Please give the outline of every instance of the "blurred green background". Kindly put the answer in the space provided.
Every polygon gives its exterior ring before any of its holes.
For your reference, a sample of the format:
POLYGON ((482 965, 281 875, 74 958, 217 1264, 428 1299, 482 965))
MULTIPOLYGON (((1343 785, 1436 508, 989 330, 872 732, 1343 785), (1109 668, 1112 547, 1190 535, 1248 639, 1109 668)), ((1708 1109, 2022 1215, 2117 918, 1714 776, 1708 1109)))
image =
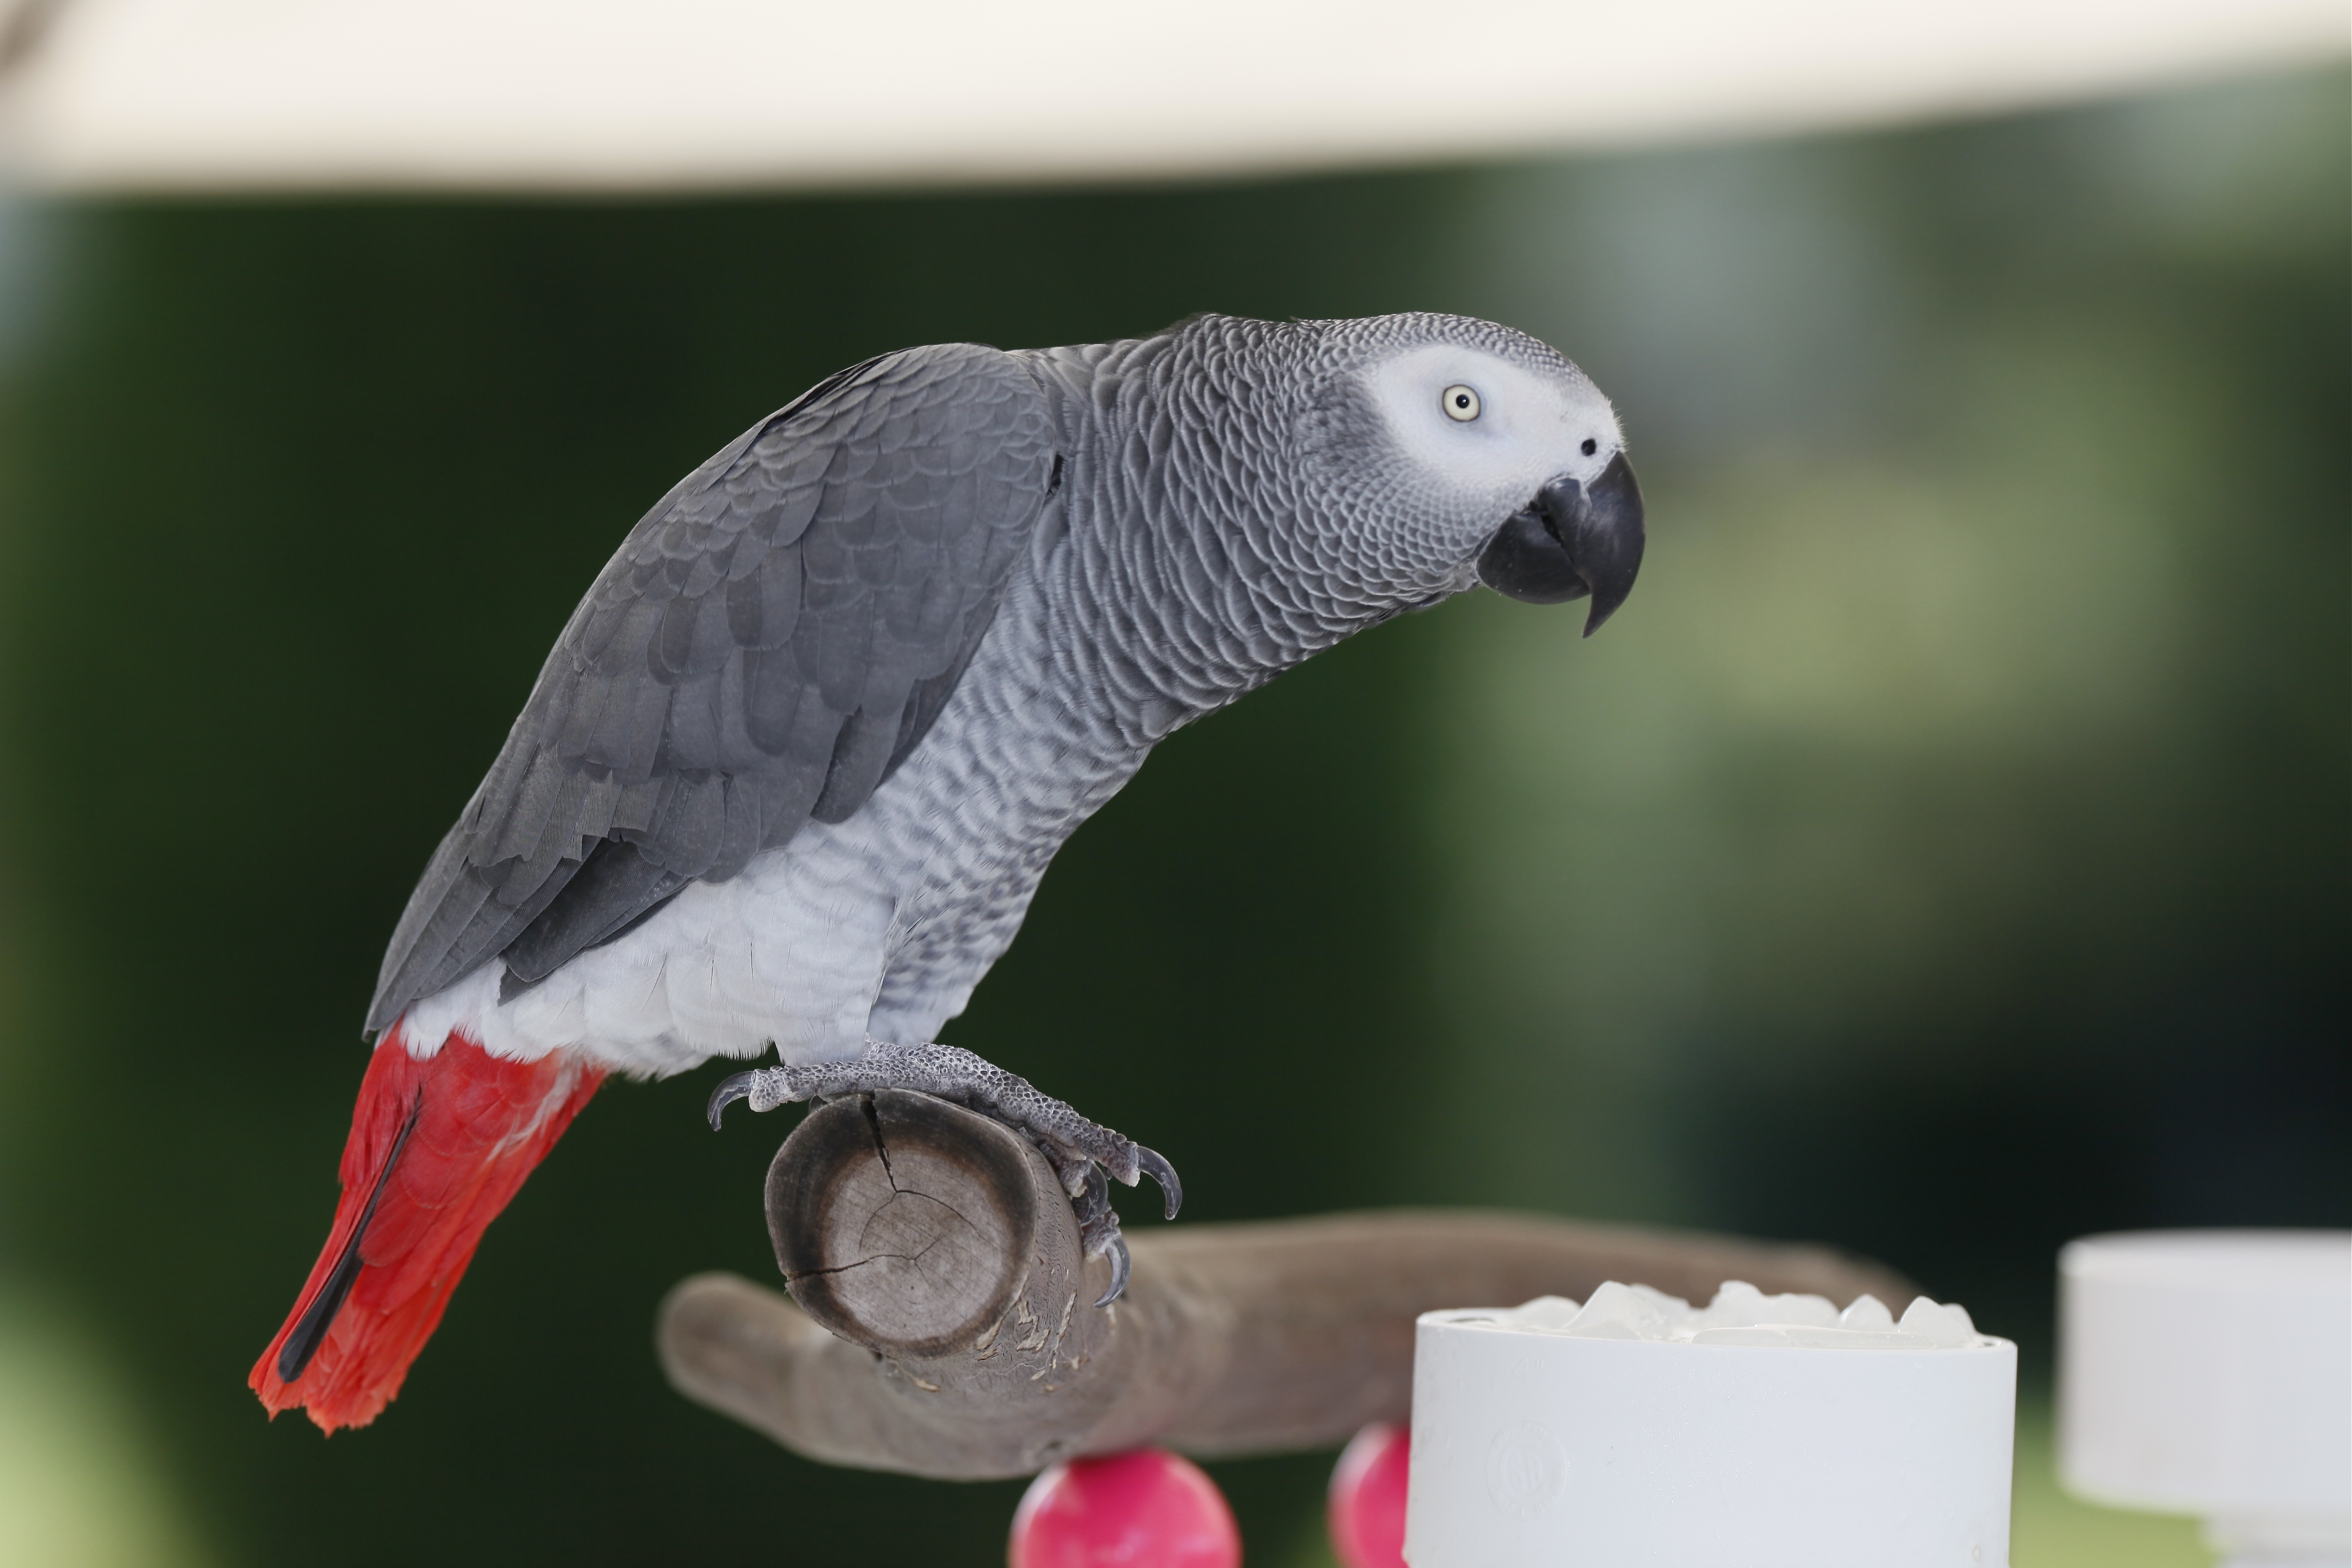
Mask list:
MULTIPOLYGON (((1055 864, 1021 940, 950 1035, 1171 1154, 1202 1221, 1396 1203, 1474 1203, 1830 1240, 1894 1262, 2027 1352, 2018 1562, 2196 1563, 2189 1527, 2099 1514, 2055 1497, 2042 1423, 2055 1246, 2103 1227, 2352 1220, 2347 977, 2352 94, 2334 70, 1958 127, 1398 174, 1133 191, 676 203, 120 203, 0 211, 0 1560, 46 1564, 996 1563, 1016 1492, 820 1470, 670 1394, 649 1353, 653 1307, 677 1277, 716 1266, 769 1278, 758 1184, 785 1119, 704 1127, 709 1077, 608 1089, 491 1233, 446 1322, 384 1420, 327 1443, 299 1417, 267 1425, 242 1384, 325 1234, 375 963, 413 878, 491 756, 567 609, 643 506, 721 442, 827 371, 887 347, 961 338, 1019 346, 1133 335, 1202 308, 1277 318, 1436 308, 1501 318, 1558 343, 1618 399, 1652 505, 1643 584, 1607 632, 1484 595, 1381 628, 1171 742, 1055 864)), ((1258 1563, 1316 1563, 1326 1455, 1220 1467, 1258 1563)))

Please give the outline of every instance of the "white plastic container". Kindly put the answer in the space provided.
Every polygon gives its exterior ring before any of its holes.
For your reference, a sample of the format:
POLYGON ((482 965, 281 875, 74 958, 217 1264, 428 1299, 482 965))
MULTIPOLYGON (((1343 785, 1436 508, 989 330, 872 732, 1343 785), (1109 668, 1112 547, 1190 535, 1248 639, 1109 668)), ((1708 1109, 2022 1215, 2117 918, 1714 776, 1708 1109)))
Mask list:
POLYGON ((2081 1238, 2061 1251, 2059 1411, 2060 1478, 2071 1491, 2107 1505, 2204 1516, 2212 1547, 2243 1568, 2343 1568, 2352 1562, 2352 1232, 2210 1231, 2137 1233, 2081 1238))
POLYGON ((1734 1329, 1691 1339, 1603 1338, 1530 1326, 1507 1312, 1468 1310, 1428 1313, 1418 1321, 1406 1549, 1411 1568, 2006 1568, 2016 1359, 2014 1345, 1972 1333, 1955 1342, 1899 1349, 1904 1335, 1734 1329))

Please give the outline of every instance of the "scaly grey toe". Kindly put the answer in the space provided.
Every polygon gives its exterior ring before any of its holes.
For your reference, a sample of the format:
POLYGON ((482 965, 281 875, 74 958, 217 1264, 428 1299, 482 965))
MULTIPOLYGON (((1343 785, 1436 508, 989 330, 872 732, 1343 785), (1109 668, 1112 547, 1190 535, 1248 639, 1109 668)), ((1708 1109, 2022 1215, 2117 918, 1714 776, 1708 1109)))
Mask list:
POLYGON ((1106 1174, 1131 1187, 1148 1173, 1162 1190, 1165 1216, 1174 1220, 1181 1203, 1181 1184, 1165 1157, 1081 1115, 1066 1103, 1039 1092, 1030 1082, 959 1047, 930 1044, 906 1047, 870 1041, 861 1056, 845 1061, 781 1065, 730 1075, 715 1089, 706 1112, 715 1131, 728 1104, 745 1099, 756 1113, 788 1103, 892 1089, 928 1092, 981 1112, 1020 1131, 1041 1149, 1073 1200, 1088 1257, 1110 1255, 1115 1268, 1111 1288, 1097 1306, 1116 1300, 1127 1284, 1131 1263, 1107 1192, 1106 1174))

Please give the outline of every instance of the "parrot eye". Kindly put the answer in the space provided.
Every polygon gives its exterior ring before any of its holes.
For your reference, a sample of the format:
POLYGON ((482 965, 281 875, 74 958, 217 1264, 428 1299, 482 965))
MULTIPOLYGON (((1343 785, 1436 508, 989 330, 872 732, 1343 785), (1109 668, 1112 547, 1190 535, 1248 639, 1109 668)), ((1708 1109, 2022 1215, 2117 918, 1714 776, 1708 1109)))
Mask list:
POLYGON ((1481 400, 1475 390, 1465 384, 1457 384, 1447 387, 1441 395, 1441 405, 1449 417, 1458 422, 1468 422, 1477 419, 1481 411, 1481 400))
POLYGON ((1581 444, 1580 449, 1583 455, 1590 456, 1594 455, 1597 449, 1597 442, 1594 438, 1587 437, 1581 444))

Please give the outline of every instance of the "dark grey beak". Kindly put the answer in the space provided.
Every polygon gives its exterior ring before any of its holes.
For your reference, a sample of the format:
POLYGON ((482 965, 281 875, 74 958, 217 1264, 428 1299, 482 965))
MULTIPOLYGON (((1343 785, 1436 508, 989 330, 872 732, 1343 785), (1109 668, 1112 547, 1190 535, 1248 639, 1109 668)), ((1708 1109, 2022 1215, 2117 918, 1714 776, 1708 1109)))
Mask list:
POLYGON ((1491 540, 1476 563, 1480 581, 1506 595, 1528 603, 1557 604, 1589 595, 1593 599, 1584 634, 1589 637, 1614 613, 1631 593, 1642 562, 1645 542, 1644 510, 1637 480, 1624 456, 1620 452, 1588 489, 1574 479, 1560 478, 1546 483, 1530 507, 1512 516, 1491 540))

